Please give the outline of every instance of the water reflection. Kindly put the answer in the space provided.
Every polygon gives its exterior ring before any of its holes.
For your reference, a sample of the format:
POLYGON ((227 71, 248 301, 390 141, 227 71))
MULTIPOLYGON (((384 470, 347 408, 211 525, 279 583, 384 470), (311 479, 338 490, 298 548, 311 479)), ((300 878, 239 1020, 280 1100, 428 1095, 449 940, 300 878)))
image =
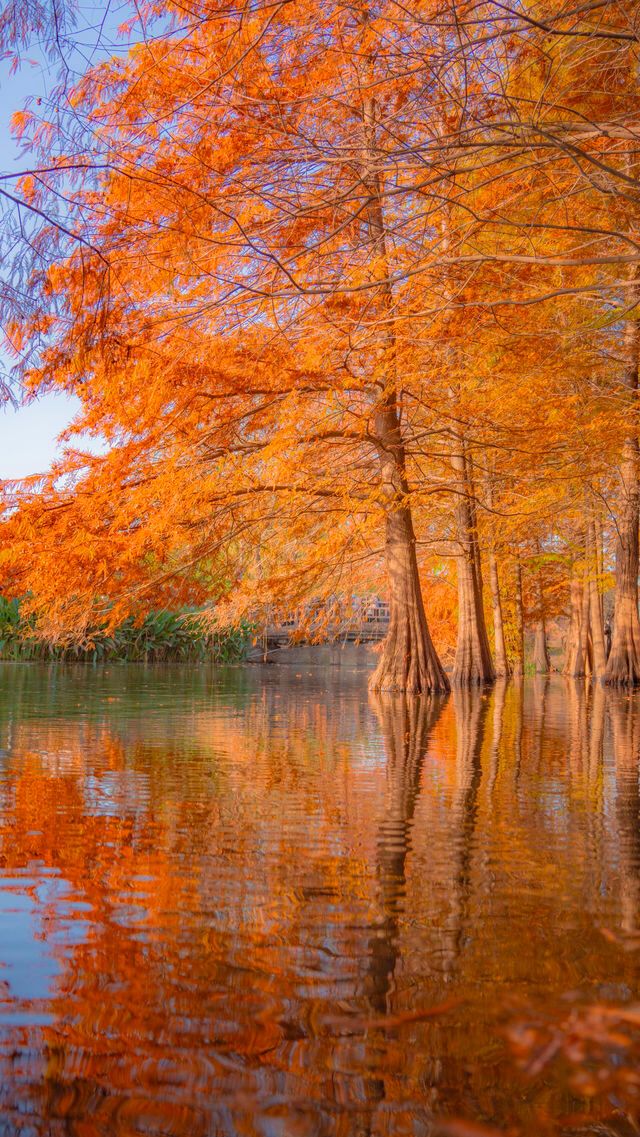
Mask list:
MULTIPOLYGON (((510 1052, 504 1029, 514 1021, 551 1023, 570 1007, 631 1006, 639 999, 640 901, 640 702, 580 681, 542 678, 437 700, 369 699, 365 667, 349 666, 248 668, 216 674, 200 669, 0 667, 0 1133, 102 1135, 147 1134, 430 1134, 447 1117, 522 1134, 556 1134, 563 1119, 580 1116, 581 1133, 614 1132, 621 1115, 638 1120, 634 1095, 618 1077, 614 1090, 578 1092, 570 1051, 535 1077, 510 1052)), ((615 1056, 618 1070, 640 1055, 633 1036, 615 1056)))
POLYGON ((371 702, 377 715, 386 755, 386 790, 383 813, 379 823, 376 856, 382 918, 371 941, 371 987, 370 1000, 372 1009, 381 1016, 392 1009, 393 980, 399 949, 399 921, 406 897, 406 862, 411 846, 411 832, 416 804, 420 791, 422 770, 431 732, 446 701, 440 697, 407 700, 400 696, 371 696, 371 702))
POLYGON ((616 817, 618 829, 622 904, 622 929, 628 933, 638 932, 640 928, 640 798, 638 772, 638 756, 640 752, 640 717, 633 699, 618 695, 611 699, 609 709, 613 738, 613 747, 616 769, 617 792, 616 799, 616 817))

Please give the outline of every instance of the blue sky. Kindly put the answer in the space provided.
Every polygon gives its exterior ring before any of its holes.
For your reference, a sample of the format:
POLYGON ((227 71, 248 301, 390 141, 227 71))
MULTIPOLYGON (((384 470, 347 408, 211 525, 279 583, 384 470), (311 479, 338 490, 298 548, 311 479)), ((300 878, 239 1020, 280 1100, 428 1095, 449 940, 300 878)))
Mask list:
MULTIPOLYGON (((9 407, 0 412, 0 478, 15 478, 47 469, 56 451, 55 438, 69 422, 73 414, 73 404, 62 396, 47 396, 38 403, 16 411, 9 407)), ((19 156, 9 130, 11 114, 23 105, 29 95, 46 93, 48 77, 44 68, 24 64, 16 74, 9 76, 7 63, 2 63, 0 73, 0 168, 6 172, 19 165, 19 156)))
POLYGON ((19 478, 34 473, 40 473, 48 469, 57 451, 56 440, 58 435, 69 423, 73 416, 75 403, 63 394, 46 395, 37 402, 16 411, 9 408, 0 413, 0 479, 19 478))
MULTIPOLYGON (((0 408, 0 478, 16 478, 46 470, 57 452, 56 440, 59 433, 71 422, 77 403, 61 395, 47 395, 32 405, 16 410, 10 407, 0 408)), ((46 104, 47 95, 55 86, 55 73, 41 59, 36 48, 30 48, 24 53, 26 58, 18 71, 10 76, 7 62, 0 62, 0 171, 20 170, 24 165, 11 134, 9 124, 14 111, 21 108, 30 96, 41 96, 46 104)), ((80 11, 82 27, 78 37, 79 49, 73 64, 80 67, 97 60, 99 55, 112 54, 113 42, 124 8, 121 0, 81 0, 80 11), (102 35, 106 47, 96 48, 96 36, 102 35)))

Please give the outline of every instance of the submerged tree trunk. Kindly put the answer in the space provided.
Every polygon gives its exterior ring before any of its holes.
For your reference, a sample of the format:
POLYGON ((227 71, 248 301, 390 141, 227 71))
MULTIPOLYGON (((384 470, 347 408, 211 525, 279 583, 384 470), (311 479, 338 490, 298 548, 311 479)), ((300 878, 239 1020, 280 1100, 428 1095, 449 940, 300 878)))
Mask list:
POLYGON ((452 683, 457 686, 476 686, 494 681, 495 675, 485 624, 479 551, 474 521, 473 501, 469 488, 469 473, 463 442, 456 437, 451 457, 456 487, 455 522, 458 551, 457 560, 458 594, 458 633, 452 683))
POLYGON ((514 659, 513 674, 514 679, 521 679, 524 674, 524 613, 522 589, 522 579, 521 564, 519 558, 516 560, 515 573, 515 600, 516 634, 515 655, 514 659))
MULTIPOLYGON (((397 395, 396 350, 393 316, 393 298, 389 277, 376 136, 376 102, 373 94, 372 60, 368 59, 363 84, 362 118, 363 130, 362 179, 368 195, 366 214, 368 232, 367 247, 371 265, 372 315, 378 305, 381 320, 375 336, 375 371, 372 384, 372 415, 378 453, 381 502, 385 517, 385 546, 390 598, 390 626, 379 661, 370 682, 371 689, 377 691, 404 691, 412 694, 449 691, 449 682, 436 653, 429 633, 420 585, 414 529, 410 506, 404 443, 397 395)), ((363 27, 369 17, 362 15, 363 27)))
MULTIPOLYGON (((638 587, 639 553, 638 532, 640 513, 637 412, 638 382, 638 363, 640 343, 640 320, 634 318, 627 321, 625 332, 625 353, 626 361, 624 385, 631 431, 624 440, 620 468, 621 503, 617 523, 616 562, 616 583, 613 636, 604 678, 607 684, 622 686, 635 686, 640 684, 640 624, 638 614, 638 587)), ((637 303, 640 298, 639 283, 637 279, 628 303, 637 303)))

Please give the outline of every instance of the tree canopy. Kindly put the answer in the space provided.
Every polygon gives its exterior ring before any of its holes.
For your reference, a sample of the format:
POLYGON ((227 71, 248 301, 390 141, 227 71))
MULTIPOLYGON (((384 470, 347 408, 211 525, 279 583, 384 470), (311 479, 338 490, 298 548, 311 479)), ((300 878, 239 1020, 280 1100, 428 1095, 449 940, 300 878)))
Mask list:
POLYGON ((55 118, 31 110, 15 114, 15 129, 31 156, 17 192, 37 222, 30 239, 28 306, 5 303, 6 335, 30 398, 47 389, 70 390, 82 401, 75 429, 104 438, 107 452, 93 457, 74 447, 43 477, 4 487, 2 588, 27 597, 44 636, 86 636, 94 625, 161 602, 212 602, 231 619, 268 604, 293 605, 374 588, 390 592, 391 628, 372 683, 390 689, 443 690, 450 684, 435 648, 447 648, 457 618, 454 683, 484 683, 520 660, 523 621, 537 624, 573 603, 573 672, 592 667, 611 682, 640 682, 640 628, 638 624, 638 232, 637 11, 609 2, 557 5, 426 1, 406 8, 396 3, 249 3, 237 6, 216 0, 187 7, 161 1, 131 10, 129 52, 86 69, 55 118), (617 583, 613 652, 602 662, 602 591, 615 548, 617 583), (494 626, 487 631, 483 579, 489 573, 494 626))

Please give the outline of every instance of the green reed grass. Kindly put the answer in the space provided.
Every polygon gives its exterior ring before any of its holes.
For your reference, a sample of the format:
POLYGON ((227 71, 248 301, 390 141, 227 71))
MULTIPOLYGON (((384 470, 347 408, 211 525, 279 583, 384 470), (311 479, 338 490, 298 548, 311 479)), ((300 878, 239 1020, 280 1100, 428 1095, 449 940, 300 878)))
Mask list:
POLYGON ((96 630, 91 635, 89 645, 80 647, 44 642, 35 636, 33 621, 22 615, 19 601, 0 598, 0 659, 18 661, 145 661, 149 662, 210 660, 220 663, 237 662, 243 658, 253 630, 247 623, 232 629, 205 631, 196 620, 197 611, 184 609, 177 612, 162 610, 150 612, 140 623, 130 618, 110 632, 96 630))

